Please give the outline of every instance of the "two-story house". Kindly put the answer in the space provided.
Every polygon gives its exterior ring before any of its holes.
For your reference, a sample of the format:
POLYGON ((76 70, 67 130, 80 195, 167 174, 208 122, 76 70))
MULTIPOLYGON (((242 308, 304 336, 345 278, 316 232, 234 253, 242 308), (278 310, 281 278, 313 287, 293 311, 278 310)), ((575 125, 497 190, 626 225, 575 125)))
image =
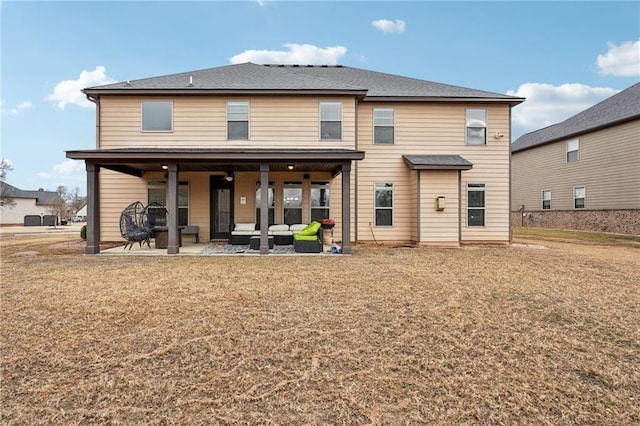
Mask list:
MULTIPOLYGON (((336 220, 334 239, 341 241, 344 254, 352 251, 352 242, 369 242, 453 245, 482 242, 510 243, 510 111, 524 99, 520 98, 343 66, 261 65, 246 63, 83 89, 87 98, 96 104, 96 149, 67 151, 67 157, 86 162, 88 191, 88 225, 86 253, 98 253, 100 241, 120 241, 118 222, 121 210, 133 201, 160 202, 169 209, 168 253, 179 253, 178 226, 198 225, 203 239, 227 239, 235 222, 295 223, 330 217, 336 220)), ((262 227, 260 251, 268 253, 266 227, 262 227)))
POLYGON ((640 82, 609 98, 559 123, 521 136, 512 145, 512 210, 517 211, 514 225, 521 225, 548 228, 602 231, 640 235, 640 82))

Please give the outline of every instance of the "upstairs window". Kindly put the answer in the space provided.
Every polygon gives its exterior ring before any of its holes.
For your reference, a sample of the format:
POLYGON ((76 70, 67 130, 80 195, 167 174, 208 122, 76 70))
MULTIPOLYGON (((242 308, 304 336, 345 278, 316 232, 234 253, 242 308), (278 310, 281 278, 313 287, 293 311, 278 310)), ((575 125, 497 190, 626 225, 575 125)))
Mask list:
POLYGON ((567 141, 566 148, 566 159, 567 163, 571 162, 575 162, 578 161, 579 157, 579 139, 575 138, 577 139, 572 139, 567 141))
POLYGON ((577 209, 583 209, 585 208, 586 200, 586 189, 583 185, 582 187, 575 187, 574 190, 574 208, 577 209))
POLYGON ((486 109, 466 109, 466 143, 469 145, 486 145, 486 109))
POLYGON ((392 182, 384 182, 382 183, 375 183, 375 226, 393 226, 393 191, 394 187, 392 182))
POLYGON ((320 102, 320 138, 323 140, 338 140, 342 139, 342 102, 320 102))
POLYGON ((315 182, 311 181, 311 190, 310 194, 311 198, 311 221, 319 221, 325 218, 330 218, 330 186, 329 182, 315 182))
POLYGON ((480 227, 485 226, 485 184, 479 183, 469 183, 467 187, 467 211, 468 227, 480 227))
POLYGON ((373 112, 374 130, 374 143, 379 144, 394 144, 394 108, 374 108, 373 112))
POLYGON ((249 101, 229 101, 227 104, 227 138, 230 140, 249 140, 249 101))
POLYGON ((551 208, 551 190, 543 190, 542 193, 542 209, 545 210, 550 210, 551 208))
POLYGON ((142 131, 151 132, 170 132, 173 130, 172 125, 172 117, 173 101, 162 101, 156 100, 152 101, 146 100, 142 102, 141 108, 142 110, 142 131))

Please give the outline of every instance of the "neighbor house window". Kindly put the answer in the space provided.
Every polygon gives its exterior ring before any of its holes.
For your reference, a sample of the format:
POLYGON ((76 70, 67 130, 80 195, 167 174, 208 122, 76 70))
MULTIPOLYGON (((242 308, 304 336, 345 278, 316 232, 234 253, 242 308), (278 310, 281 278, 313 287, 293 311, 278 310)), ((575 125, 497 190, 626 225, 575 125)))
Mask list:
MULTIPOLYGON (((178 192, 178 226, 187 226, 189 223, 189 190, 188 181, 179 181, 178 192)), ((167 193, 167 185, 165 181, 150 181, 148 184, 148 204, 157 203, 167 208, 167 203, 166 199, 167 193)), ((167 226, 167 219, 162 208, 149 208, 149 215, 155 226, 167 226)))
POLYGON ((374 130, 374 143, 385 144, 394 144, 394 127, 395 123, 394 116, 394 108, 374 108, 373 112, 374 130))
POLYGON ((342 139, 342 102, 320 102, 320 135, 321 139, 342 139))
POLYGON ((551 190, 543 190, 542 193, 542 208, 543 210, 547 210, 551 209, 551 190))
POLYGON ((170 132, 173 130, 172 123, 172 119, 173 101, 160 101, 158 100, 150 101, 144 100, 141 105, 142 111, 142 131, 157 132, 170 132))
POLYGON ((387 182, 375 183, 375 226, 393 226, 393 190, 394 188, 393 183, 387 182))
POLYGON ((482 145, 486 144, 486 109, 466 109, 466 141, 468 145, 482 145))
POLYGON ((586 198, 586 188, 584 187, 575 187, 574 190, 574 208, 577 209, 583 209, 585 208, 586 198))
MULTIPOLYGON (((267 207, 268 205, 268 226, 275 224, 275 181, 269 181, 267 207)), ((260 181, 256 181, 256 224, 259 226, 261 222, 261 190, 260 181)))
POLYGON ((569 164, 569 162, 574 162, 578 161, 579 157, 579 139, 574 139, 567 141, 566 148, 567 146, 566 160, 569 164))
POLYGON ((302 224, 302 208, 303 204, 302 195, 302 182, 298 181, 289 182, 285 181, 283 185, 283 222, 288 225, 295 224, 302 224))
POLYGON ((227 138, 231 140, 249 140, 249 101, 227 101, 227 138))
POLYGON ((467 186, 467 210, 468 226, 485 226, 485 184, 477 183, 469 183, 467 186))
POLYGON ((330 218, 330 187, 329 182, 311 182, 311 189, 310 193, 311 201, 311 213, 310 217, 311 221, 319 221, 325 218, 330 218))

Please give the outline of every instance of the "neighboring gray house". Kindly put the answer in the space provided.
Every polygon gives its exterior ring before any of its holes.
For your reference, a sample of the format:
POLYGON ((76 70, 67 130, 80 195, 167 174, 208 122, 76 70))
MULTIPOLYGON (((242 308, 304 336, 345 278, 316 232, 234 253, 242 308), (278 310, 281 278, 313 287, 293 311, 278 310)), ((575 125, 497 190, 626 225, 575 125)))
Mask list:
POLYGON ((57 194, 55 191, 35 190, 22 190, 4 182, 0 182, 0 189, 3 198, 11 198, 14 202, 14 206, 3 206, 0 210, 0 225, 21 225, 25 223, 25 217, 28 216, 43 218, 50 215, 50 209, 57 199, 57 194))
POLYGON ((640 234, 640 82, 560 123, 526 134, 515 140, 511 146, 512 158, 512 197, 513 225, 549 228, 586 230, 634 234, 640 234))

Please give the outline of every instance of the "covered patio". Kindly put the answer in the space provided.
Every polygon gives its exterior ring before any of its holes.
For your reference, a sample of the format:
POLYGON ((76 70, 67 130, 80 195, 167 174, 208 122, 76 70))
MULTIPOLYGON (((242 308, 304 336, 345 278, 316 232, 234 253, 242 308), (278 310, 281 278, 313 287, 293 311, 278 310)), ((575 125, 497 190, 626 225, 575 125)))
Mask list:
MULTIPOLYGON (((125 148, 119 149, 76 150, 66 152, 67 158, 85 161, 87 173, 87 237, 86 254, 96 254, 100 252, 100 232, 101 228, 100 207, 100 170, 105 169, 141 178, 147 173, 163 172, 167 180, 167 212, 168 244, 166 254, 180 254, 178 214, 178 187, 181 172, 228 173, 243 171, 259 171, 261 192, 260 223, 268 223, 268 189, 270 172, 286 172, 294 168, 297 172, 330 172, 333 177, 342 175, 341 199, 342 218, 341 222, 342 244, 342 253, 351 254, 351 171, 353 161, 363 160, 364 151, 344 149, 217 149, 182 148, 165 149, 161 148, 125 148)), ((270 254, 267 227, 263 226, 260 230, 260 243, 259 254, 270 254)))
MULTIPOLYGON (((262 255, 261 251, 252 249, 247 245, 236 245, 225 242, 218 242, 214 241, 197 243, 183 240, 182 244, 179 251, 176 255, 183 256, 258 256, 262 255)), ((104 248, 100 251, 100 255, 127 256, 160 256, 167 255, 167 249, 156 248, 153 241, 150 246, 134 244, 131 250, 124 248, 124 243, 114 247, 104 248)), ((276 246, 269 249, 269 255, 274 256, 331 256, 338 253, 330 252, 331 245, 324 245, 324 250, 319 253, 301 253, 295 252, 293 245, 276 246)))

